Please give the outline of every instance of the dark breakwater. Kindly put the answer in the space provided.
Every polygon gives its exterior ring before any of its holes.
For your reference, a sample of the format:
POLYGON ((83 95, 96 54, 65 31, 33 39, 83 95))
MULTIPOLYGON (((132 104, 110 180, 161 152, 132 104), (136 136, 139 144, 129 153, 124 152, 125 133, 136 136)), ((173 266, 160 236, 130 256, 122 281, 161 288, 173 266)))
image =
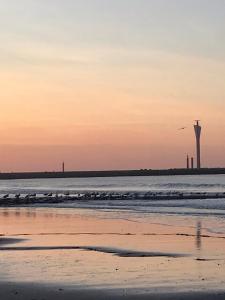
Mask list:
POLYGON ((132 170, 117 170, 95 171, 75 171, 59 172, 61 171, 53 172, 18 172, 4 173, 0 173, 0 180, 21 179, 34 179, 57 178, 80 178, 103 177, 113 177, 136 176, 164 176, 187 175, 210 175, 225 174, 225 168, 203 168, 199 170, 197 169, 168 169, 154 170, 150 169, 132 170))

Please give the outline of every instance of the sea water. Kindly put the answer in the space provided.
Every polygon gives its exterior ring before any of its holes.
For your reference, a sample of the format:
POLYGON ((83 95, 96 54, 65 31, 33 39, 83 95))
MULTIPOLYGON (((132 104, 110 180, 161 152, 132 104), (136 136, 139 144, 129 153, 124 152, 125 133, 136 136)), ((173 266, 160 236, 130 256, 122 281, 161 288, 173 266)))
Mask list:
POLYGON ((225 192, 225 175, 197 175, 193 176, 155 176, 121 177, 91 178, 73 178, 51 179, 8 180, 0 181, 0 198, 5 194, 23 194, 34 193, 41 194, 50 192, 55 193, 68 193, 72 194, 90 192, 126 192, 134 195, 133 199, 115 200, 117 199, 104 200, 100 199, 96 200, 79 200, 57 204, 47 204, 51 206, 77 208, 102 209, 107 210, 127 210, 139 213, 177 214, 184 215, 213 215, 221 218, 225 217, 225 199, 198 199, 186 200, 182 199, 173 200, 169 199, 165 200, 135 199, 135 193, 144 192, 161 192, 165 193, 174 192, 184 192, 188 193, 195 192, 206 192, 220 193, 225 192))

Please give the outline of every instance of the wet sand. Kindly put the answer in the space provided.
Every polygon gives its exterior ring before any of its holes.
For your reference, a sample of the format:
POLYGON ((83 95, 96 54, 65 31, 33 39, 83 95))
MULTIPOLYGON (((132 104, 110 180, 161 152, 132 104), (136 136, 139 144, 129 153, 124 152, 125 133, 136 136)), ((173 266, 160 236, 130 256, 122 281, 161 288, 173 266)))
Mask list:
POLYGON ((201 218, 195 217, 181 218, 173 216, 145 215, 141 216, 121 211, 103 211, 48 208, 5 208, 0 210, 0 299, 123 299, 225 299, 225 235, 211 232, 207 228, 213 228, 216 222, 222 222, 214 218, 201 218))
POLYGON ((163 292, 142 294, 142 293, 134 291, 129 294, 122 290, 108 290, 108 291, 93 289, 86 289, 79 287, 72 289, 62 285, 58 286, 47 286, 36 284, 7 283, 0 283, 0 298, 6 300, 12 300, 16 299, 21 300, 31 299, 36 300, 72 300, 76 299, 83 300, 97 300, 116 299, 121 300, 125 299, 134 300, 183 300, 223 300, 225 297, 225 292, 181 292, 177 293, 173 292, 163 292))

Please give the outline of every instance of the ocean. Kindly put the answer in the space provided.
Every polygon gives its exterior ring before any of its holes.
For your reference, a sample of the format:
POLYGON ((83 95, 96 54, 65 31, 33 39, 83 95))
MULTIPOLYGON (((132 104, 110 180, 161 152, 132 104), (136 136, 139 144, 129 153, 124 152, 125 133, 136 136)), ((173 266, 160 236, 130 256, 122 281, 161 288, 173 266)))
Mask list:
MULTIPOLYGON (((190 200, 178 199, 174 200, 170 199, 159 200, 141 199, 135 199, 135 193, 146 193, 150 192, 165 193, 177 192, 194 193, 225 193, 225 175, 201 175, 197 176, 179 176, 125 177, 89 178, 41 179, 19 180, 6 180, 0 181, 0 198, 5 194, 27 194, 31 193, 42 194, 50 192, 55 193, 70 193, 71 195, 79 193, 96 192, 101 192, 112 193, 118 192, 129 193, 133 195, 132 199, 125 199, 119 200, 115 199, 103 200, 102 199, 80 200, 56 204, 46 204, 46 206, 50 206, 76 208, 83 208, 105 210, 117 210, 132 211, 136 213, 147 214, 156 213, 161 214, 194 215, 217 216, 221 218, 225 218, 225 199, 210 199, 188 199, 190 200)), ((37 204, 40 206, 45 206, 45 204, 37 204)))

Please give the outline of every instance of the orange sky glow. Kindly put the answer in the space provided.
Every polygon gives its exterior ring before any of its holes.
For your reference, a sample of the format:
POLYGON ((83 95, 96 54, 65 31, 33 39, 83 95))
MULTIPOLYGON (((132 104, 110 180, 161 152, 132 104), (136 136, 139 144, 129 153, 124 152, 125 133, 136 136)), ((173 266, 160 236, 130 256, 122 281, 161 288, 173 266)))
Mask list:
MULTIPOLYGON (((193 11, 189 6, 189 1, 182 1, 183 5, 168 11, 171 5, 175 5, 178 1, 139 1, 121 2, 116 0, 105 8, 102 1, 72 1, 56 2, 54 7, 51 0, 38 2, 22 0, 6 4, 0 1, 0 33, 2 37, 2 44, 0 48, 0 79, 1 85, 0 96, 1 100, 0 119, 0 171, 36 171, 59 170, 63 160, 68 170, 127 169, 184 167, 186 154, 195 155, 195 144, 193 126, 195 118, 200 119, 203 127, 202 138, 202 154, 203 166, 212 167, 225 166, 225 117, 225 90, 224 86, 225 66, 224 18, 219 13, 216 25, 212 21, 210 1, 205 1, 205 11, 197 6, 193 11), (132 16, 135 11, 137 19, 134 23, 132 16), (185 130, 179 131, 178 127, 188 126, 185 130), (165 21, 165 11, 169 12, 165 21), (101 15, 101 4, 104 9, 101 15)), ((225 5, 219 1, 215 1, 215 9, 219 12, 225 5)))

